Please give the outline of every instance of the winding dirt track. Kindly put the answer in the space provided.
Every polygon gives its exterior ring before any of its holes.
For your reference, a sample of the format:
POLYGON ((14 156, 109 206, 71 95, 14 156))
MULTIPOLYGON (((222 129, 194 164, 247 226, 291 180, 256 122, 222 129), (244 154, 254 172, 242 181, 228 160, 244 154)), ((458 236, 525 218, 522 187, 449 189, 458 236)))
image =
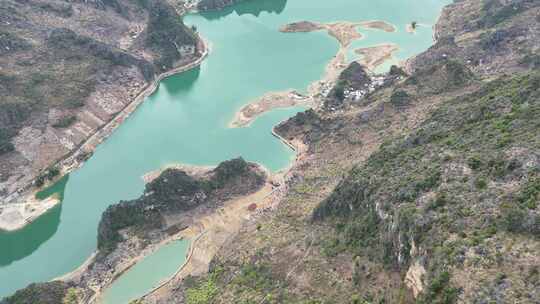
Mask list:
POLYGON ((253 194, 241 197, 224 203, 225 207, 220 208, 211 214, 204 216, 199 219, 191 226, 180 233, 182 237, 193 239, 190 245, 190 251, 185 262, 172 277, 165 281, 142 297, 143 300, 152 297, 158 298, 170 292, 171 289, 189 275, 195 276, 204 274, 208 272, 210 263, 212 259, 224 243, 235 235, 240 229, 245 222, 251 219, 253 215, 263 211, 271 206, 273 201, 272 195, 278 188, 274 189, 271 183, 266 183, 263 188, 253 194), (249 211, 247 207, 254 203, 258 206, 256 211, 249 211))

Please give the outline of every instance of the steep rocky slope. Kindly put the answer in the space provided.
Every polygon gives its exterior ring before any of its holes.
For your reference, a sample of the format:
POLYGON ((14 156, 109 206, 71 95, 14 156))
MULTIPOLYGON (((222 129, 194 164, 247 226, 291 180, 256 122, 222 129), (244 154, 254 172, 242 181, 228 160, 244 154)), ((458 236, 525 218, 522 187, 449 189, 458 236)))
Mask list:
POLYGON ((197 37, 191 30, 185 27, 175 10, 163 0, 133 1, 116 0, 100 1, 33 1, 5 0, 0 7, 0 93, 3 97, 0 101, 0 197, 4 202, 13 201, 17 195, 40 175, 38 185, 58 174, 58 170, 50 168, 58 161, 68 155, 125 107, 153 80, 156 74, 192 60, 197 56, 197 37))
POLYGON ((276 132, 294 144, 301 142, 308 145, 307 152, 300 157, 288 181, 288 192, 276 212, 264 216, 256 223, 247 224, 239 235, 218 254, 208 275, 187 280, 179 287, 175 298, 186 303, 538 303, 540 286, 540 216, 538 204, 540 200, 540 151, 538 115, 540 110, 540 75, 538 71, 540 6, 534 1, 466 1, 457 2, 446 7, 436 28, 438 41, 433 47, 408 62, 404 73, 395 67, 386 75, 380 88, 358 100, 339 91, 347 89, 360 74, 353 65, 341 76, 342 80, 322 102, 330 106, 301 113, 276 127, 276 132))

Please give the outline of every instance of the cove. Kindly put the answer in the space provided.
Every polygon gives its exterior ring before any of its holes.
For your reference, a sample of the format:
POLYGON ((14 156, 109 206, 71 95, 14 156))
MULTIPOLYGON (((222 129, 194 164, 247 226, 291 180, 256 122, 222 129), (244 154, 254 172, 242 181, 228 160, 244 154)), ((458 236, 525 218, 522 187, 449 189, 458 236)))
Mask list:
POLYGON ((382 40, 399 43, 404 56, 410 56, 432 45, 431 29, 441 9, 450 0, 382 0, 378 1, 354 0, 315 1, 309 0, 250 0, 218 12, 189 15, 184 18, 186 24, 195 25, 200 33, 210 44, 211 53, 200 67, 163 80, 156 91, 99 147, 83 167, 71 173, 62 186, 63 203, 23 229, 12 233, 0 233, 0 297, 6 296, 32 282, 47 281, 73 270, 83 263, 96 248, 97 226, 102 213, 110 204, 138 197, 143 191, 142 175, 172 163, 181 163, 197 165, 215 165, 224 160, 240 156, 247 160, 257 162, 274 171, 287 167, 294 156, 292 151, 271 135, 271 127, 298 112, 299 108, 276 110, 262 116, 247 128, 231 129, 227 127, 235 112, 245 104, 270 91, 280 91, 292 88, 302 91, 312 82, 321 78, 326 65, 338 50, 338 43, 324 32, 304 33, 281 33, 277 30, 284 24, 301 20, 324 22, 380 19, 394 24, 399 31, 387 34, 377 31, 369 31, 364 42, 382 40), (412 35, 405 31, 405 25, 414 20, 426 24, 425 33, 412 35))
POLYGON ((139 298, 159 285, 163 279, 173 276, 185 261, 189 250, 189 240, 177 240, 165 245, 152 254, 146 257, 124 273, 104 292, 98 303, 103 304, 126 304, 133 300, 139 298))

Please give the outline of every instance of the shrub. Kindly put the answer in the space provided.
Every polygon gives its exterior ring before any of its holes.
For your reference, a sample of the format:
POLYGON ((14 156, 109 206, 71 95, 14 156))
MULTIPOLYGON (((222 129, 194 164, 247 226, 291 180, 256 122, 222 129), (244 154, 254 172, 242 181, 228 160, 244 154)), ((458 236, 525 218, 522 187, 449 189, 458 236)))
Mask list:
POLYGON ((524 206, 530 209, 536 209, 540 198, 540 177, 531 177, 525 184, 520 191, 518 195, 518 202, 524 206))
POLYGON ((147 36, 145 44, 159 51, 160 57, 156 60, 155 65, 160 69, 167 69, 171 68, 176 60, 180 59, 180 53, 178 52, 177 45, 179 46, 188 44, 192 45, 196 45, 196 39, 194 33, 184 25, 183 21, 177 14, 173 7, 162 1, 155 1, 151 3, 147 32, 147 36))
POLYGON ((186 304, 209 304, 212 299, 217 295, 218 289, 214 278, 210 277, 207 281, 202 283, 197 287, 187 289, 186 294, 186 304))
POLYGON ((60 170, 56 167, 51 167, 43 172, 38 176, 34 182, 34 186, 39 187, 43 186, 46 180, 52 180, 57 176, 60 174, 60 170))
POLYGON ((480 168, 482 164, 482 162, 477 156, 473 156, 469 158, 468 157, 467 164, 472 170, 476 170, 480 168))
POLYGON ((503 228, 510 232, 522 232, 523 228, 522 221, 527 217, 527 213, 517 205, 510 203, 504 203, 500 205, 501 219, 501 224, 503 228))
POLYGON ((66 283, 59 281, 50 281, 52 282, 40 283, 35 283, 31 284, 27 287, 16 292, 11 296, 4 299, 1 303, 12 304, 24 304, 28 303, 51 304, 57 304, 62 303, 67 293, 68 287, 66 283))
POLYGON ((74 288, 69 288, 66 293, 62 301, 62 304, 78 304, 79 302, 79 296, 78 291, 74 288))
POLYGON ((526 8, 526 1, 519 2, 515 1, 508 2, 508 5, 502 5, 500 1, 496 0, 485 0, 483 7, 483 15, 479 22, 481 26, 489 27, 493 27, 523 12, 526 8))
POLYGON ((430 303, 451 304, 456 302, 459 293, 459 289, 450 286, 450 273, 447 271, 439 271, 431 280, 424 295, 418 302, 427 304, 430 303))
POLYGON ((52 125, 52 127, 57 128, 66 128, 70 126, 75 123, 76 119, 76 117, 72 115, 67 115, 69 116, 64 116, 62 117, 56 122, 52 125))
POLYGON ((343 101, 345 97, 344 92, 347 82, 343 80, 339 80, 336 84, 333 90, 334 97, 338 99, 339 101, 343 101))
POLYGON ((444 206, 449 202, 446 192, 438 192, 434 200, 429 204, 427 209, 430 210, 435 210, 444 206))
POLYGON ((410 101, 410 97, 408 93, 402 90, 394 90, 392 94, 390 100, 390 101, 393 105, 397 107, 407 105, 410 101))
POLYGON ((0 155, 10 152, 14 151, 15 149, 14 145, 11 142, 11 136, 9 136, 8 132, 4 131, 5 130, 0 129, 0 155))
POLYGON ((475 186, 476 188, 481 190, 486 188, 487 186, 487 181, 482 177, 477 177, 475 180, 475 186))
POLYGON ((65 107, 69 109, 74 109, 79 108, 84 106, 84 101, 81 97, 81 99, 69 99, 64 102, 65 107))

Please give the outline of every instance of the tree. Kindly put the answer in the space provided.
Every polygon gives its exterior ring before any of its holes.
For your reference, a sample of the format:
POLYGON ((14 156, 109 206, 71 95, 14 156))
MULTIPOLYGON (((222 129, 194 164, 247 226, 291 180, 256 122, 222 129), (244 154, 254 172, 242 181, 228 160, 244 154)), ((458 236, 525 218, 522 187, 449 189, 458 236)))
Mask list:
POLYGON ((62 304, 77 304, 79 303, 79 299, 78 292, 75 288, 69 288, 66 293, 62 301, 62 304))

